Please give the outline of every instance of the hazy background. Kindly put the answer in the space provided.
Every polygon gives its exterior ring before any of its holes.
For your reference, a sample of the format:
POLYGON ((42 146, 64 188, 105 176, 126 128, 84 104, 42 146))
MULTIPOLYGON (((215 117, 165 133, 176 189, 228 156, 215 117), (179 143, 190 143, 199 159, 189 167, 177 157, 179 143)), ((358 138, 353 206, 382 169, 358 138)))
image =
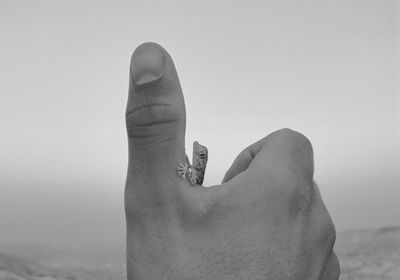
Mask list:
POLYGON ((187 148, 190 155, 192 142, 196 140, 208 146, 210 153, 205 185, 218 184, 232 161, 243 148, 281 127, 289 127, 305 134, 314 144, 316 176, 324 199, 338 230, 374 227, 400 224, 400 178, 399 17, 399 2, 371 0, 299 1, 27 1, 0 1, 0 243, 60 243, 68 245, 90 242, 122 242, 124 238, 123 191, 127 162, 127 143, 124 122, 124 113, 128 87, 129 56, 137 45, 146 41, 156 41, 168 50, 174 59, 185 95, 187 114, 187 148))

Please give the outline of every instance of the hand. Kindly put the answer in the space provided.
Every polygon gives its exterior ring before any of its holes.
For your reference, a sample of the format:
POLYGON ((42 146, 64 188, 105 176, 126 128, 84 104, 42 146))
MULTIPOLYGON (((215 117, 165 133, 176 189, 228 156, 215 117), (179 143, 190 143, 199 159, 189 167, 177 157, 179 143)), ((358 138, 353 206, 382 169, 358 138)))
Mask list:
POLYGON ((335 229, 313 180, 313 157, 311 144, 304 136, 289 129, 283 129, 275 132, 245 149, 236 159, 226 174, 222 184, 208 188, 192 185, 176 175, 176 167, 179 162, 185 162, 185 107, 182 91, 172 59, 162 47, 154 43, 145 43, 136 49, 131 59, 129 95, 126 114, 126 121, 129 146, 129 160, 125 194, 125 203, 127 227, 127 262, 128 280, 149 279, 249 279, 338 279, 340 269, 333 247, 335 239, 335 229))

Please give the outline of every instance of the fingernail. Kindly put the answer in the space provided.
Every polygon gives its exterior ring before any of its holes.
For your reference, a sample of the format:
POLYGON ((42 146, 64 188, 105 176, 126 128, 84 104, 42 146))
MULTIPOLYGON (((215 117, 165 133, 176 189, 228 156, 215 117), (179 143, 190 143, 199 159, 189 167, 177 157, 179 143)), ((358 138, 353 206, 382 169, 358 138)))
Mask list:
POLYGON ((148 83, 158 79, 163 76, 164 72, 164 57, 162 51, 158 47, 150 45, 146 45, 141 47, 140 47, 134 52, 132 62, 132 74, 136 85, 140 85, 148 83))

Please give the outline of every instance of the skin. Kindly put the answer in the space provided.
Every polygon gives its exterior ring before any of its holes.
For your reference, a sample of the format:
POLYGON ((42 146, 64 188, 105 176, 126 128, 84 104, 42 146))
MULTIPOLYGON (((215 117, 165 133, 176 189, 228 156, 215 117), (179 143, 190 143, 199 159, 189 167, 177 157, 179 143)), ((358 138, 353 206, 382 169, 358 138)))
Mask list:
POLYGON ((272 133, 248 147, 239 154, 226 174, 221 184, 206 188, 199 185, 192 186, 190 182, 179 177, 176 172, 177 163, 185 162, 185 130, 186 124, 184 98, 171 56, 160 46, 154 43, 144 43, 135 50, 131 59, 129 95, 126 114, 126 120, 129 149, 129 159, 125 192, 126 225, 127 233, 127 272, 129 280, 154 279, 247 279, 251 280, 262 279, 338 279, 340 272, 339 264, 333 249, 335 238, 335 228, 313 179, 313 155, 311 143, 304 135, 289 129, 282 129, 272 133))

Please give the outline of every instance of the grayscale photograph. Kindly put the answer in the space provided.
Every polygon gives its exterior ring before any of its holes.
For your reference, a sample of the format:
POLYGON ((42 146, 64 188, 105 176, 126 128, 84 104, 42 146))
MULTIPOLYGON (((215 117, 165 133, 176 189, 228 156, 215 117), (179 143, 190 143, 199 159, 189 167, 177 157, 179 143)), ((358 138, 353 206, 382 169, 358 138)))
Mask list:
POLYGON ((324 1, 220 0, 191 1, 177 0, 120 1, 0 0, 0 280, 351 280, 400 280, 400 0, 328 0, 324 1))

